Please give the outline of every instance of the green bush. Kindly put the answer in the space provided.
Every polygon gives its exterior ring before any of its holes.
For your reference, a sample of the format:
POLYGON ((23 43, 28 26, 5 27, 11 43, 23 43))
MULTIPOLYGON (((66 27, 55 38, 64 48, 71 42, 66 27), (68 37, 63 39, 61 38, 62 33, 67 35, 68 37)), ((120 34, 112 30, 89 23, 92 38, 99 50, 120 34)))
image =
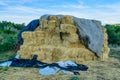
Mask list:
POLYGON ((113 44, 120 45, 120 25, 105 25, 106 30, 107 28, 108 40, 109 44, 115 45, 113 44))
POLYGON ((13 50, 16 43, 17 37, 18 32, 26 25, 22 24, 16 24, 11 22, 3 21, 1 22, 0 23, 0 53, 2 50, 2 52, 6 51, 13 50))
POLYGON ((1 40, 0 45, 0 51, 4 51, 13 50, 16 43, 16 37, 13 35, 2 34, 3 39, 1 40))

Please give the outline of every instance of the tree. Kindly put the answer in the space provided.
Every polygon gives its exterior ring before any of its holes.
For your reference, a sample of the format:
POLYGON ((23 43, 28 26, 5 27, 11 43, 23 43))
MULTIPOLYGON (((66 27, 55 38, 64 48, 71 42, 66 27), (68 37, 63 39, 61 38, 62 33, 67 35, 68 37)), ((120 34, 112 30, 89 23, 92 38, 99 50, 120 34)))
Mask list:
POLYGON ((106 30, 107 28, 108 40, 109 44, 115 44, 120 45, 120 25, 116 25, 118 24, 114 25, 105 25, 106 30))

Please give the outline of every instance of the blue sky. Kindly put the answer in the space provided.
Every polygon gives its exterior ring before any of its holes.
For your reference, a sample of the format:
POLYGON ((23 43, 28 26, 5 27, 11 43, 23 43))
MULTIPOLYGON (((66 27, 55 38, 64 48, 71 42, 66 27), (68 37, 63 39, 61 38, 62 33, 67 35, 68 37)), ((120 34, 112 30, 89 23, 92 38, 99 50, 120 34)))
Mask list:
POLYGON ((106 24, 109 23, 113 24, 120 23, 120 0, 0 0, 0 21, 6 20, 9 21, 17 23, 24 23, 28 24, 31 20, 36 19, 38 19, 41 15, 48 14, 59 14, 72 15, 80 18, 93 19, 99 20, 102 21, 102 24, 106 24))

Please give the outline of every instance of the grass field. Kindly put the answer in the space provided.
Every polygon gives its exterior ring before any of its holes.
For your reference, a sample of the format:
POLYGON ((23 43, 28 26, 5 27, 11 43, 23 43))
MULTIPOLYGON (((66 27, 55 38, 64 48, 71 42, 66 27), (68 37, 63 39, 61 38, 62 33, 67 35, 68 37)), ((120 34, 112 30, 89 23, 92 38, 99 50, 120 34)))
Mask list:
MULTIPOLYGON (((105 61, 90 61, 82 64, 88 65, 87 66, 89 67, 88 71, 80 71, 80 75, 75 75, 65 74, 61 72, 58 73, 54 75, 47 76, 43 76, 38 73, 38 69, 34 68, 24 68, 8 67, 0 67, 0 80, 120 80, 120 49, 115 48, 111 48, 111 50, 109 54, 109 58, 105 61)), ((5 53, 0 53, 0 61, 1 61, 12 58, 15 54, 12 52, 7 52, 5 53)))

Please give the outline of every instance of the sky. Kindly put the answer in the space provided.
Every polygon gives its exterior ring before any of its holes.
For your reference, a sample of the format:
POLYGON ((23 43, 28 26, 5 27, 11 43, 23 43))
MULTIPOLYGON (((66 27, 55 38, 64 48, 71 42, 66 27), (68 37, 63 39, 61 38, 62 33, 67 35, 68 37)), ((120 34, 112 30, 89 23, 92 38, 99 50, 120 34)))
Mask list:
POLYGON ((10 21, 16 23, 23 23, 28 24, 31 20, 35 19, 39 19, 40 17, 41 16, 45 14, 51 14, 55 15, 59 14, 68 15, 72 15, 81 18, 89 19, 93 19, 98 20, 102 22, 102 24, 115 24, 120 23, 120 0, 0 0, 0 21, 10 21))

